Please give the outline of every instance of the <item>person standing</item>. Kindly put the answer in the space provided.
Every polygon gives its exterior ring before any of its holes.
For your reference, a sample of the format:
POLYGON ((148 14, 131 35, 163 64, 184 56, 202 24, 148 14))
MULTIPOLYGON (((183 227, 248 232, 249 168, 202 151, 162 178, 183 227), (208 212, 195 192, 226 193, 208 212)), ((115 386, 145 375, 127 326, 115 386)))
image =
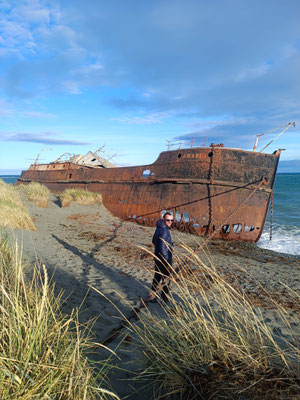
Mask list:
POLYGON ((168 297, 169 289, 170 275, 172 268, 172 253, 173 243, 172 243, 170 230, 173 222, 173 215, 167 211, 163 216, 163 218, 157 221, 156 226, 156 230, 153 237, 152 242, 155 248, 154 255, 155 253, 155 272, 152 284, 151 291, 147 300, 151 302, 155 302, 157 296, 160 291, 159 285, 163 286, 161 287, 161 297, 163 301, 168 302, 168 297))

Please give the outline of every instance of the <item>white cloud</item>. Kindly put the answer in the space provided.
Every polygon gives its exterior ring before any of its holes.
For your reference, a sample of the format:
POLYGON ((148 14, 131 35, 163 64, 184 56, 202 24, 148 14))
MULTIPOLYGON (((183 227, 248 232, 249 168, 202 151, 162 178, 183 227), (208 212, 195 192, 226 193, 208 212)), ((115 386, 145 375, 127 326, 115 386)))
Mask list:
POLYGON ((5 117, 9 117, 13 116, 15 112, 11 104, 10 105, 7 101, 0 99, 0 115, 5 117))
POLYGON ((4 132, 0 132, 1 136, 1 140, 4 142, 16 142, 33 143, 37 143, 51 145, 72 145, 79 146, 84 145, 88 145, 91 143, 72 139, 67 139, 61 138, 62 135, 58 132, 40 132, 36 133, 34 132, 9 132, 11 133, 4 132))
POLYGON ((37 111, 25 111, 21 113, 23 114, 23 115, 30 118, 54 118, 55 116, 54 114, 48 113, 37 111))
POLYGON ((29 2, 25 5, 17 5, 11 10, 10 17, 19 21, 23 21, 25 23, 29 23, 48 24, 50 21, 50 12, 49 8, 42 6, 40 2, 36 1, 32 2, 29 2))
POLYGON ((297 56, 297 53, 299 53, 299 49, 297 49, 297 46, 293 43, 289 43, 284 46, 283 51, 282 53, 284 57, 288 58, 290 57, 297 56))
POLYGON ((11 46, 21 45, 22 42, 33 39, 32 33, 31 33, 30 29, 23 26, 17 22, 13 21, 5 20, 3 17, 0 21, 0 26, 2 34, 2 36, 5 40, 6 42, 6 46, 10 47, 11 46))
POLYGON ((63 85, 64 88, 69 94, 76 95, 82 94, 79 83, 74 81, 66 81, 68 82, 64 82, 63 85))
POLYGON ((69 26, 60 23, 48 26, 42 25, 35 29, 35 34, 38 38, 40 42, 39 45, 40 47, 45 53, 47 56, 47 52, 58 51, 56 52, 65 51, 71 51, 78 54, 84 53, 84 50, 78 45, 76 32, 69 26))
POLYGON ((51 9, 45 6, 39 1, 14 1, 10 2, 10 7, 1 8, 0 15, 0 26, 2 38, 1 45, 2 43, 1 55, 13 56, 25 60, 28 55, 36 55, 36 51, 39 47, 39 38, 37 34, 38 30, 42 27, 49 27, 50 19, 51 9))
POLYGON ((251 80, 255 79, 264 75, 270 70, 270 65, 266 64, 262 64, 264 65, 256 66, 258 67, 249 68, 245 70, 240 72, 234 79, 236 82, 240 82, 244 81, 251 80))
POLYGON ((152 99, 156 97, 154 96, 159 96, 160 94, 160 90, 157 88, 152 87, 148 88, 142 93, 142 97, 146 99, 152 99))
POLYGON ((139 124, 143 125, 148 124, 158 124, 163 122, 163 120, 171 116, 171 113, 152 113, 154 114, 143 115, 145 116, 140 116, 124 115, 120 117, 116 118, 111 118, 111 120, 113 120, 128 124, 139 124))
POLYGON ((88 74, 99 71, 102 71, 104 67, 103 66, 100 61, 99 61, 92 63, 88 65, 85 65, 78 71, 86 75, 90 75, 88 74))

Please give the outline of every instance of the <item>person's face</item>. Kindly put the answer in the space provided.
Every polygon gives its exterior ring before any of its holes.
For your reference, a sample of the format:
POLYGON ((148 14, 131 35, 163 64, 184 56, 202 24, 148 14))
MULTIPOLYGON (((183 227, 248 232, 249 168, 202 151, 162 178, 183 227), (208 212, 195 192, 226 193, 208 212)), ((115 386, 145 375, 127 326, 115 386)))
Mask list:
POLYGON ((166 225, 166 226, 171 227, 171 226, 173 222, 173 216, 171 215, 167 215, 164 219, 164 221, 166 225))

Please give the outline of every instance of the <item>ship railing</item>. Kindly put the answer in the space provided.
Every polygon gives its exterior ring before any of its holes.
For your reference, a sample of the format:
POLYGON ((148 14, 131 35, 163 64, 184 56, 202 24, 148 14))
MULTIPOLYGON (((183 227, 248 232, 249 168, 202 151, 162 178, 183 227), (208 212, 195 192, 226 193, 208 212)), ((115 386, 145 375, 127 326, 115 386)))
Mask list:
POLYGON ((179 140, 172 140, 174 141, 168 140, 167 143, 167 148, 169 152, 169 150, 180 149, 198 147, 206 147, 207 137, 193 137, 191 138, 179 140))
POLYGON ((61 163, 70 161, 73 156, 74 158, 74 154, 68 153, 70 152, 65 152, 54 161, 55 165, 57 163, 61 163))

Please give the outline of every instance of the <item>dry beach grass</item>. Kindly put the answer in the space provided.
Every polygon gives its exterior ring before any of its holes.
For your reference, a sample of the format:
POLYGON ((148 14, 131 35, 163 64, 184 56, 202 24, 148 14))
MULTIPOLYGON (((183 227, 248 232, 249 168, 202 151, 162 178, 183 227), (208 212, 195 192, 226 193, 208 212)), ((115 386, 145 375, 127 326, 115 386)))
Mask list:
POLYGON ((18 193, 17 189, 7 184, 2 180, 0 178, 0 227, 6 226, 15 229, 23 229, 36 230, 32 219, 29 214, 27 209, 18 193))
POLYGON ((21 190, 29 200, 33 202, 36 206, 45 208, 48 205, 50 192, 48 188, 41 184, 36 182, 30 182, 30 184, 24 185, 26 184, 21 184, 17 186, 18 190, 21 190))
POLYGON ((79 204, 86 205, 91 204, 102 203, 102 198, 101 194, 97 193, 93 193, 85 190, 83 189, 77 189, 73 188, 75 189, 68 189, 61 193, 59 197, 60 198, 61 206, 64 207, 69 206, 71 203, 73 201, 79 204))
MULTIPOLYGON (((285 336, 280 336, 267 321, 261 309, 254 306, 243 289, 237 285, 233 286, 224 279, 213 265, 206 262, 189 247, 182 245, 182 252, 177 261, 177 265, 185 266, 178 273, 174 272, 170 302, 161 304, 167 317, 163 319, 154 315, 148 310, 140 315, 138 324, 129 323, 129 330, 136 335, 142 350, 148 361, 147 369, 142 373, 142 377, 156 381, 156 397, 176 394, 183 399, 295 399, 300 393, 300 355, 299 340, 293 326, 300 323, 298 318, 289 316, 289 311, 266 293, 278 323, 285 332, 285 336)), ((299 302, 299 294, 294 293, 295 300, 299 302)))
POLYGON ((6 238, 1 237, 0 244, 0 321, 1 326, 0 339, 1 346, 0 367, 0 399, 68 399, 72 400, 118 398, 109 391, 103 388, 106 372, 109 368, 109 362, 105 361, 98 365, 98 374, 89 362, 87 356, 97 346, 90 338, 90 328, 88 324, 84 326, 79 323, 77 311, 73 310, 68 316, 61 313, 61 295, 54 296, 54 285, 49 280, 45 266, 41 267, 34 265, 30 272, 30 279, 26 276, 23 261, 17 245, 13 251, 6 238))
MULTIPOLYGON (((91 339, 92 321, 85 324, 80 323, 78 317, 78 309, 72 309, 69 315, 61 313, 62 292, 54 294, 55 283, 50 281, 45 265, 39 265, 38 260, 27 269, 18 243, 0 231, 0 323, 1 327, 0 338, 1 347, 0 362, 0 398, 16 400, 34 399, 61 399, 65 400, 100 399, 119 398, 107 389, 106 375, 110 367, 109 357, 97 364, 97 369, 89 360, 87 356, 100 346, 91 339)), ((16 189, 0 181, 0 215, 3 227, 24 229, 33 226, 32 220, 16 189)), ((40 185, 34 185, 24 192, 29 199, 37 205, 45 207, 45 199, 49 195, 49 191, 40 185)))
POLYGON ((102 205, 81 205, 74 203, 63 209, 57 197, 51 194, 48 207, 42 210, 28 202, 28 207, 37 227, 37 232, 14 231, 15 235, 23 241, 24 257, 31 266, 37 259, 44 263, 56 283, 56 293, 64 289, 63 311, 69 314, 85 300, 78 318, 81 323, 97 317, 93 329, 97 342, 106 342, 110 338, 109 347, 116 351, 118 358, 114 358, 115 365, 119 368, 109 374, 115 392, 122 398, 129 395, 135 400, 150 399, 154 389, 155 396, 169 392, 177 392, 177 396, 188 399, 199 398, 226 398, 270 398, 281 391, 283 398, 296 399, 299 394, 299 383, 295 379, 295 371, 299 374, 299 354, 296 349, 300 334, 299 313, 299 299, 295 294, 300 292, 299 269, 299 259, 258 249, 256 245, 219 242, 211 242, 205 252, 195 256, 193 250, 199 246, 200 238, 173 231, 176 253, 175 266, 184 265, 183 273, 171 284, 175 302, 166 310, 158 304, 149 304, 138 313, 136 318, 129 320, 129 333, 125 326, 119 331, 127 338, 122 342, 120 337, 111 335, 124 325, 120 319, 130 317, 142 298, 146 297, 153 275, 152 241, 153 229, 114 218, 102 205), (143 378, 149 378, 154 385, 150 390, 146 389, 135 378, 140 373, 143 378), (263 382, 268 391, 261 392, 263 382), (292 343, 287 350, 287 343, 292 343))

